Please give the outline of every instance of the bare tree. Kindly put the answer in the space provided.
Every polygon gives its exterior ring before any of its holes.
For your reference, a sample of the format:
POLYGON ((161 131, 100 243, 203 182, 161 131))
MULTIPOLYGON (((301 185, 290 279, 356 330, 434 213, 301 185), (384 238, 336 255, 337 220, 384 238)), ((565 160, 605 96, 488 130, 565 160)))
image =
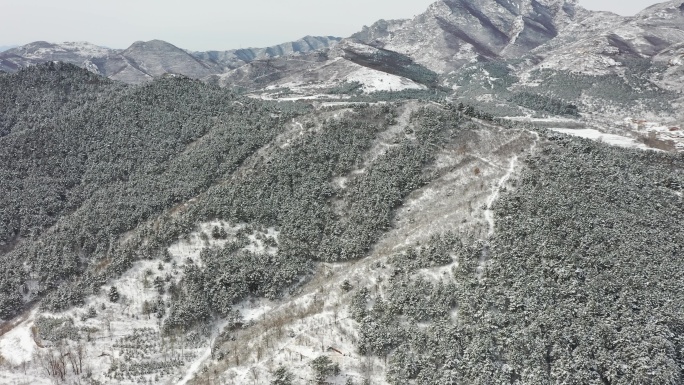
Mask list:
POLYGON ((36 355, 37 360, 42 368, 46 371, 47 375, 55 378, 62 381, 66 378, 67 371, 65 354, 62 354, 62 352, 47 349, 46 351, 42 352, 38 352, 36 355))
POLYGON ((71 365, 72 370, 74 374, 79 375, 83 373, 83 361, 85 354, 85 347, 80 341, 76 346, 74 352, 70 349, 66 355, 71 365))

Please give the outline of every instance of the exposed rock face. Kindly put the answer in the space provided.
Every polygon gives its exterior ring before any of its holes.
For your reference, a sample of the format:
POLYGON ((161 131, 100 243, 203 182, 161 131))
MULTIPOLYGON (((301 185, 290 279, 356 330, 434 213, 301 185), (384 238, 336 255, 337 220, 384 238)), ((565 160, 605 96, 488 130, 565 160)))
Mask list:
POLYGON ((380 21, 353 36, 357 40, 366 44, 399 52, 411 57, 417 62, 434 71, 447 72, 475 60, 487 60, 518 57, 556 37, 560 29, 572 20, 577 13, 575 2, 551 1, 542 2, 526 0, 443 0, 432 4, 426 12, 411 20, 401 21, 380 21))
POLYGON ((684 43, 675 44, 664 50, 654 57, 654 62, 667 66, 667 68, 661 79, 654 79, 656 84, 664 88, 679 91, 684 91, 684 82, 682 81, 684 78, 684 43))
POLYGON ((341 74, 349 73, 359 65, 377 72, 398 76, 431 87, 436 83, 430 72, 443 77, 475 62, 507 60, 515 65, 515 74, 524 77, 526 73, 539 69, 562 70, 596 75, 623 72, 622 63, 626 60, 640 60, 646 64, 669 63, 672 67, 658 85, 676 90, 681 70, 678 63, 682 60, 674 46, 684 41, 684 1, 677 0, 655 5, 632 17, 623 17, 612 13, 589 11, 579 6, 575 0, 442 0, 434 3, 422 14, 410 20, 381 20, 342 41, 327 52, 328 62, 302 57, 293 59, 284 55, 276 61, 255 61, 244 67, 221 76, 221 84, 238 84, 254 88, 300 84, 323 83, 327 80, 340 79, 341 74))
POLYGON ((601 74, 619 70, 619 60, 630 59, 651 59, 668 50, 673 46, 684 41, 684 1, 676 0, 652 6, 633 17, 624 17, 604 12, 590 12, 582 9, 581 16, 575 22, 564 26, 557 38, 533 51, 541 60, 540 67, 567 70, 578 72, 601 74))

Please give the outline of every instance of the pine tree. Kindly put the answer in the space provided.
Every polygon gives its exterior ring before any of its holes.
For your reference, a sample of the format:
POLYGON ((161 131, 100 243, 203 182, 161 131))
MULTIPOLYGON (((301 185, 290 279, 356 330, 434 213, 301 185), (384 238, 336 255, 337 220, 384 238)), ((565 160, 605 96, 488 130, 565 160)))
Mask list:
POLYGON ((340 374, 339 364, 333 362, 326 356, 320 356, 311 362, 311 366, 314 372, 314 379, 317 384, 321 384, 325 383, 326 378, 330 376, 336 376, 340 374))
POLYGON ((342 290, 346 292, 352 291, 353 287, 349 281, 345 279, 342 284, 341 287, 342 290))
POLYGON ((118 289, 114 286, 112 286, 109 292, 109 298, 111 302, 118 302, 120 296, 118 292, 118 289))
POLYGON ((285 367, 281 366, 274 372, 274 379, 271 383, 271 385, 292 385, 292 375, 285 367))
POLYGON ((164 284, 164 280, 160 277, 159 276, 154 278, 153 284, 156 290, 157 290, 159 294, 164 294, 165 290, 164 284))

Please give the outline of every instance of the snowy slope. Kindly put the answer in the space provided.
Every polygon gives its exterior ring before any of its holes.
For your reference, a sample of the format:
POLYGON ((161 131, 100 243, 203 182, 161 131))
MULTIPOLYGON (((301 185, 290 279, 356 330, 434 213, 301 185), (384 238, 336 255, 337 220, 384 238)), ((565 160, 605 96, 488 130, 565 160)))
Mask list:
POLYGON ((583 17, 561 29, 559 37, 533 51, 543 59, 539 67, 587 73, 602 74, 618 70, 620 58, 651 58, 684 40, 684 4, 681 0, 675 0, 652 6, 633 17, 623 17, 605 12, 583 12, 583 17))
POLYGON ((193 56, 206 62, 214 63, 222 67, 226 71, 237 68, 250 62, 257 60, 265 60, 277 57, 288 56, 295 56, 332 47, 336 45, 342 38, 330 36, 307 36, 299 40, 265 48, 251 48, 223 51, 191 52, 193 56))
POLYGON ((443 0, 432 4, 426 12, 410 20, 400 21, 381 21, 352 36, 361 42, 406 54, 421 64, 437 72, 448 72, 475 60, 518 57, 554 38, 559 28, 569 22, 574 16, 576 6, 574 1, 549 1, 539 2, 527 0, 508 0, 504 1, 488 0, 479 1, 469 0, 443 0))
MULTIPOLYGON (((349 378, 360 384, 364 378, 375 384, 385 384, 385 364, 381 359, 364 357, 356 349, 356 326, 347 313, 351 294, 340 289, 343 281, 348 279, 355 286, 372 286, 387 279, 388 270, 380 267, 390 255, 448 230, 486 236, 492 223, 484 209, 490 209, 499 192, 520 169, 516 159, 533 150, 536 136, 524 131, 492 126, 475 126, 449 141, 439 152, 432 172, 437 176, 433 181, 412 193, 397 212, 393 226, 378 243, 368 258, 355 262, 318 265, 316 272, 296 291, 277 301, 249 300, 236 306, 245 326, 230 333, 233 338, 219 338, 228 319, 216 319, 201 333, 162 337, 160 331, 161 319, 155 313, 142 314, 143 307, 160 299, 166 302, 169 293, 160 294, 153 283, 158 277, 169 283, 180 281, 185 264, 203 264, 199 254, 205 248, 219 246, 234 238, 248 224, 217 221, 197 224, 195 230, 182 236, 168 248, 169 260, 139 260, 119 278, 106 283, 99 293, 86 297, 84 307, 53 314, 35 310, 15 324, 0 339, 0 354, 14 359, 0 374, 0 383, 19 381, 40 384, 53 381, 41 367, 39 357, 56 353, 60 348, 32 328, 42 316, 70 320, 86 342, 85 359, 92 378, 105 384, 194 384, 207 380, 227 384, 270 383, 274 368, 285 364, 300 382, 311 380, 310 360, 324 354, 341 366, 343 375, 331 379, 331 383, 342 385, 349 378), (215 227, 226 231, 226 240, 211 236, 215 227), (114 303, 110 297, 110 287, 116 287, 120 298, 114 303), (148 369, 156 364, 166 365, 160 368, 148 369), (88 317, 90 308, 96 313, 88 317)), ((410 114, 423 107, 442 108, 431 104, 409 102, 399 113, 396 124, 379 134, 363 158, 369 162, 395 143, 394 139, 411 125, 410 114)), ((265 243, 263 239, 272 238, 277 246, 279 234, 275 229, 267 228, 250 234, 246 250, 275 253, 274 242, 265 243)), ((449 267, 421 271, 428 279, 449 277, 449 267)), ((84 376, 75 376, 70 369, 66 381, 84 380, 84 376)), ((67 342, 63 349, 77 349, 77 342, 67 342)), ((301 127, 301 122, 294 122, 293 127, 301 127)), ((355 169, 350 175, 364 171, 355 169)))
MULTIPOLYGON (((85 307, 60 313, 49 313, 35 308, 17 322, 4 334, 0 336, 0 355, 6 362, 7 369, 0 369, 0 383, 10 383, 27 379, 37 384, 53 382, 41 368, 39 356, 55 352, 59 341, 47 341, 40 338, 40 332, 34 333, 37 318, 44 317, 72 319, 75 327, 82 330, 89 329, 84 360, 90 368, 92 378, 107 384, 136 384, 149 381, 168 384, 176 383, 183 384, 190 380, 194 374, 211 355, 211 343, 226 323, 219 320, 207 334, 194 339, 187 335, 178 336, 176 341, 167 341, 160 337, 160 326, 163 319, 152 314, 140 315, 145 303, 155 303, 160 298, 167 301, 168 294, 160 295, 152 283, 156 277, 178 283, 183 274, 182 266, 188 263, 202 264, 199 255, 204 248, 221 246, 233 238, 237 231, 245 228, 245 224, 232 225, 224 222, 199 223, 197 230, 184 236, 168 248, 171 259, 164 262, 151 260, 138 262, 119 278, 105 286, 98 295, 87 297, 85 307), (122 363, 148 365, 156 361, 168 363, 168 368, 153 370, 149 373, 129 376, 119 369, 122 363), (214 227, 226 229, 227 239, 215 239, 210 236, 214 227), (110 301, 109 287, 116 287, 120 296, 117 302, 110 301), (96 312, 95 317, 83 317, 87 310, 92 307, 96 312)), ((252 251, 273 253, 278 249, 264 244, 263 239, 272 238, 277 242, 278 232, 272 229, 265 229, 264 233, 255 232, 248 237, 249 243, 244 249, 252 251)), ((262 314, 247 304, 236 306, 243 311, 243 319, 247 322, 262 314)), ((67 379, 75 381, 79 377, 70 372, 67 379)), ((75 348, 76 342, 66 340, 68 347, 75 348)), ((80 332, 85 339, 85 331, 80 332)))

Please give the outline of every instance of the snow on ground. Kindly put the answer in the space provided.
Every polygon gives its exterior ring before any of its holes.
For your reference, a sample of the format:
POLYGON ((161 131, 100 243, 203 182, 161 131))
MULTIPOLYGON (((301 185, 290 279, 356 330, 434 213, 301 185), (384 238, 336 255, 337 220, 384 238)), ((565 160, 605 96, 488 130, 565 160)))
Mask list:
MULTIPOLYGON (((497 184, 492 187, 492 193, 487 200, 484 212, 484 217, 488 224, 489 228, 487 236, 490 236, 494 234, 495 226, 494 217, 492 208, 499 196, 502 190, 515 171, 516 166, 518 162, 518 156, 514 155, 509 162, 509 166, 505 174, 499 180, 497 184)), ((538 133, 535 131, 527 131, 536 137, 529 150, 532 154, 537 146, 540 138, 538 133)), ((490 160, 480 158, 495 166, 490 160)))
POLYGON ((679 151, 684 151, 684 127, 680 124, 665 124, 662 122, 626 118, 623 123, 632 130, 643 136, 649 137, 663 141, 674 143, 674 147, 679 151))
POLYGON ((211 354, 211 347, 207 347, 204 351, 190 366, 186 371, 184 377, 175 384, 180 385, 184 385, 188 383, 199 371, 201 369, 202 365, 206 360, 210 358, 211 354))
POLYGON ((515 170, 518 160, 517 154, 510 159, 509 167, 506 172, 498 182, 492 189, 492 193, 488 199, 487 198, 486 208, 484 211, 484 215, 487 222, 489 226, 488 235, 489 236, 493 235, 495 226, 493 212, 492 207, 494 203, 498 198, 502 189, 510 178, 515 170))
MULTIPOLYGON (((320 103, 320 108, 331 107, 340 107, 353 105, 360 104, 359 102, 353 102, 346 101, 342 102, 326 102, 320 103)), ((363 102, 364 105, 368 105, 370 106, 386 104, 386 102, 384 101, 377 101, 379 102, 374 102, 370 103, 366 102, 363 102)))
POLYGON ((609 119, 597 120, 595 116, 590 116, 588 121, 558 117, 540 118, 526 117, 502 117, 508 120, 529 123, 539 127, 546 127, 553 131, 604 142, 611 145, 628 148, 651 149, 667 149, 671 147, 679 151, 684 151, 684 128, 670 120, 664 121, 655 114, 642 119, 626 118, 613 120, 609 119), (655 145, 650 146, 638 140, 622 134, 627 132, 634 136, 661 142, 661 146, 655 145), (587 128, 587 125, 600 128, 609 127, 613 133, 602 132, 594 128, 587 128))
MULTIPOLYGON (((356 350, 357 330, 348 313, 349 294, 341 290, 342 281, 347 280, 355 287, 369 287, 374 293, 389 271, 383 267, 388 257, 405 247, 447 230, 444 224, 448 223, 457 228, 465 224, 465 218, 470 218, 467 226, 478 228, 483 205, 491 206, 501 189, 513 175, 519 154, 534 151, 536 133, 516 132, 506 129, 493 130, 484 129, 475 133, 470 131, 439 155, 435 171, 442 176, 411 195, 402 207, 392 230, 384 236, 368 258, 353 263, 321 264, 313 279, 295 296, 276 302, 258 300, 248 306, 255 308, 252 326, 239 333, 234 341, 223 346, 232 354, 222 362, 207 360, 207 373, 218 371, 220 383, 231 384, 268 383, 274 370, 282 364, 295 376, 295 381, 304 383, 311 380, 310 361, 323 354, 340 365, 342 375, 330 380, 331 384, 343 385, 348 377, 359 383, 365 378, 370 378, 372 384, 385 384, 385 364, 379 359, 362 357, 356 350), (487 188, 493 183, 497 191, 487 188)), ((448 266, 421 270, 420 274, 434 281, 447 279, 458 261, 448 266)), ((383 143, 399 132, 392 127, 365 156, 370 159, 383 143)), ((409 123, 400 117, 398 127, 409 123)))
POLYGON ((12 328, 4 334, 0 336, 0 384, 7 385, 49 385, 54 384, 52 380, 45 378, 44 373, 39 370, 32 362, 34 355, 39 348, 33 338, 31 330, 34 325, 34 321, 37 314, 37 309, 33 309, 12 328))
POLYGON ((339 187, 339 188, 344 189, 347 187, 348 179, 350 178, 343 176, 341 177, 337 177, 333 179, 333 184, 334 184, 339 187))
MULTIPOLYGON (((403 132, 409 124, 410 118, 414 108, 417 107, 413 104, 409 104, 396 118, 396 123, 390 126, 384 131, 378 134, 376 140, 375 138, 370 149, 364 156, 364 169, 369 166, 371 162, 382 156, 391 148, 396 146, 403 139, 408 136, 403 132)), ((355 174, 353 170, 351 174, 355 174)))
POLYGON ((211 357, 212 350, 213 346, 211 346, 213 342, 219 334, 225 327, 228 323, 225 321, 220 321, 213 328, 211 336, 207 338, 209 344, 199 356, 196 360, 192 362, 190 366, 185 372, 185 374, 181 380, 176 383, 176 385, 185 385, 201 370, 203 363, 211 357))
POLYGON ((7 385, 53 385, 56 383, 51 380, 35 374, 30 371, 24 372, 22 368, 12 368, 10 369, 0 368, 0 384, 7 385))
POLYGON ((580 120, 558 117, 536 118, 528 116, 513 116, 511 117, 501 117, 504 119, 514 121, 534 124, 534 126, 539 126, 544 127, 551 126, 555 127, 572 128, 584 128, 586 124, 580 120))
MULTIPOLYGON (((494 130, 485 129, 478 131, 466 131, 440 155, 435 168, 440 177, 411 196, 398 216, 396 226, 391 232, 385 235, 370 257, 357 262, 334 264, 319 264, 317 273, 299 291, 280 301, 251 300, 236 306, 249 326, 232 332, 235 340, 227 339, 220 347, 227 357, 213 361, 209 344, 221 329, 221 323, 216 324, 210 338, 204 338, 204 345, 186 347, 184 351, 190 354, 183 365, 156 381, 147 376, 142 379, 164 384, 190 384, 195 376, 211 376, 215 368, 219 376, 206 383, 236 384, 268 383, 272 371, 280 365, 287 366, 299 382, 311 380, 310 361, 321 355, 326 355, 341 366, 343 374, 330 383, 342 385, 348 376, 358 383, 364 378, 370 378, 372 384, 385 384, 385 366, 381 359, 363 357, 356 352, 357 331, 347 311, 350 294, 341 289, 341 283, 346 279, 355 287, 369 287, 374 291, 389 272, 377 263, 397 251, 392 248, 409 238, 422 241, 432 234, 445 231, 445 224, 450 223, 457 228, 465 224, 473 228, 486 227, 482 220, 482 205, 491 204, 491 184, 501 187, 511 175, 504 165, 530 148, 531 139, 527 133, 506 129, 494 130)), ((113 345, 121 338, 135 334, 136 329, 146 328, 157 334, 159 330, 159 319, 139 315, 143 300, 157 298, 158 294, 153 286, 148 284, 155 277, 168 273, 178 280, 183 269, 176 269, 189 259, 200 264, 199 252, 206 247, 219 246, 238 237, 249 240, 247 247, 274 253, 275 247, 267 246, 263 241, 269 238, 277 242, 278 232, 274 229, 248 230, 249 225, 215 221, 198 225, 197 229, 169 247, 171 261, 163 263, 160 271, 158 260, 138 261, 131 270, 111 284, 118 287, 123 299, 113 305, 107 298, 108 284, 98 296, 86 298, 86 307, 93 306, 98 312, 96 319, 79 320, 85 309, 75 309, 62 315, 73 316, 76 327, 91 326, 100 329, 89 348, 89 357, 95 377, 109 384, 140 384, 140 375, 119 381, 103 376, 113 360, 123 360, 124 352, 113 345), (214 228, 226 230, 226 239, 212 237, 214 228)), ((437 279, 448 275, 452 266, 426 269, 424 273, 437 279)), ((393 137, 396 132, 391 128, 369 155, 381 150, 382 141, 393 137)), ((146 359, 160 360, 163 353, 157 352, 146 359)), ((11 345, 4 336, 0 340, 0 346, 11 345)), ((399 127, 407 123, 399 117, 399 127)), ((12 384, 4 380, 0 373, 0 383, 12 384)), ((40 371, 36 368, 34 375, 39 377, 40 371)))
POLYGON ((58 45, 69 51, 74 51, 84 56, 91 57, 102 57, 106 56, 111 53, 110 49, 102 47, 86 42, 63 42, 58 45))
POLYGON ((98 68, 92 61, 88 59, 82 63, 82 66, 87 70, 95 74, 100 74, 100 72, 98 68))
POLYGON ((547 56, 543 62, 536 68, 545 69, 551 69, 559 71, 566 71, 581 72, 588 75, 605 75, 614 70, 622 64, 604 55, 580 50, 573 51, 560 52, 556 54, 547 56))
POLYGON ((343 280, 348 279, 355 285, 371 285, 380 271, 369 267, 369 260, 356 263, 328 264, 321 264, 316 275, 301 294, 276 302, 257 300, 250 304, 256 316, 250 327, 236 333, 234 341, 225 342, 224 348, 230 353, 223 361, 207 361, 207 373, 217 370, 219 383, 230 384, 270 383, 271 373, 282 364, 293 374, 296 383, 312 380, 310 361, 324 354, 340 366, 342 375, 328 380, 330 384, 343 385, 348 377, 359 383, 365 378, 370 378, 372 384, 384 384, 384 365, 380 359, 359 356, 354 345, 357 337, 355 327, 347 312, 347 303, 351 294, 339 289, 343 280))
MULTIPOLYGON (((159 384, 185 383, 192 378, 210 356, 211 352, 210 344, 226 323, 221 321, 214 325, 212 337, 201 337, 199 343, 181 335, 173 342, 165 341, 160 334, 162 322, 155 313, 143 314, 145 304, 156 304, 159 298, 168 301, 168 294, 160 294, 154 284, 155 278, 161 278, 166 282, 178 282, 183 276, 182 266, 187 263, 201 264, 200 252, 207 247, 219 247, 230 241, 241 238, 248 243, 243 249, 255 252, 276 253, 279 232, 272 228, 257 230, 246 224, 232 224, 220 221, 198 224, 197 230, 188 234, 169 247, 170 260, 142 260, 134 262, 133 266, 120 277, 106 284, 97 295, 88 296, 85 300, 85 306, 58 313, 51 313, 34 309, 4 334, 0 336, 0 353, 4 358, 7 371, 0 365, 0 384, 48 384, 53 382, 36 360, 36 354, 54 353, 57 349, 52 341, 35 340, 32 328, 37 317, 44 317, 71 319, 83 338, 87 335, 85 362, 92 371, 93 378, 103 383, 129 385, 152 381, 159 384), (150 374, 124 375, 119 377, 105 376, 116 363, 139 363, 167 362, 175 358, 182 362, 150 374), (109 299, 110 287, 116 287, 119 294, 119 301, 113 302, 109 299), (217 238, 213 236, 215 229, 225 231, 225 236, 217 238), (90 318, 85 316, 89 307, 96 311, 95 317, 90 318), (142 350, 131 349, 130 344, 148 346, 142 350)), ((236 306, 247 322, 261 317, 270 307, 245 302, 236 306)), ((77 381, 79 377, 70 372, 67 381, 77 381)), ((68 346, 75 347, 76 342, 68 342, 68 346)))
POLYGON ((407 89, 426 89, 426 86, 418 84, 409 79, 364 67, 360 67, 360 68, 348 75, 347 74, 346 80, 350 82, 358 82, 362 84, 364 92, 387 91, 399 91, 407 89))
POLYGON ((444 266, 429 268, 420 269, 419 272, 423 277, 436 282, 440 281, 448 280, 452 275, 453 269, 458 268, 459 264, 457 256, 452 254, 453 263, 444 266))
POLYGON ((36 345, 32 337, 31 328, 36 317, 37 309, 32 310, 27 318, 15 326, 12 330, 1 336, 0 341, 0 353, 4 359, 13 365, 20 365, 31 360, 36 349, 36 345))
POLYGON ((348 98, 343 95, 339 95, 323 94, 317 93, 312 95, 302 94, 307 91, 303 90, 296 93, 288 94, 288 96, 280 96, 280 93, 264 93, 252 94, 246 95, 252 98, 264 100, 275 101, 290 101, 307 100, 314 101, 324 99, 322 100, 335 99, 343 99, 348 98))
POLYGON ((277 253, 277 247, 271 247, 266 245, 265 239, 271 238, 277 243, 279 232, 272 228, 264 229, 264 231, 257 231, 255 230, 247 231, 248 225, 243 223, 234 225, 223 221, 206 222, 199 225, 199 231, 192 232, 169 247, 169 252, 179 263, 183 263, 185 259, 189 258, 199 265, 201 265, 200 254, 203 249, 210 247, 220 247, 231 241, 235 241, 239 233, 243 233, 250 242, 244 249, 253 252, 262 252, 273 254, 277 253), (223 239, 217 239, 212 236, 212 232, 214 228, 222 229, 226 231, 227 238, 223 239))
POLYGON ((274 91, 248 95, 251 97, 266 100, 276 100, 285 101, 308 100, 314 101, 322 99, 326 100, 333 99, 347 100, 349 95, 341 95, 322 93, 322 90, 333 88, 344 82, 358 82, 362 84, 362 92, 369 93, 379 91, 399 91, 409 89, 427 89, 424 85, 416 83, 409 79, 354 64, 351 71, 345 75, 339 74, 340 78, 335 78, 325 82, 312 84, 291 82, 282 84, 277 87, 266 88, 266 91, 274 91), (291 92, 285 94, 278 90, 284 87, 288 88, 291 92))
POLYGON ((549 128, 553 131, 574 136, 585 138, 615 146, 626 148, 634 148, 646 150, 651 148, 640 142, 634 139, 615 134, 609 134, 603 133, 595 129, 588 128, 580 129, 556 128, 549 128))
MULTIPOLYGON (((29 383, 52 383, 52 379, 45 373, 34 354, 55 354, 57 348, 53 342, 34 340, 32 329, 35 319, 39 317, 60 318, 73 320, 73 325, 85 339, 89 335, 85 343, 84 365, 92 370, 93 378, 105 383, 128 384, 137 384, 140 378, 131 378, 120 381, 104 377, 112 362, 124 359, 124 354, 121 349, 116 347, 117 342, 134 334, 136 330, 145 329, 159 331, 159 321, 153 316, 142 316, 143 301, 154 301, 159 295, 151 284, 152 277, 158 274, 158 261, 139 261, 121 277, 103 288, 98 295, 91 295, 85 299, 85 306, 58 313, 52 313, 34 310, 26 320, 0 338, 0 348, 3 355, 10 353, 15 363, 27 362, 26 371, 33 379, 29 383), (108 297, 110 286, 116 286, 120 295, 118 302, 111 302, 108 297), (85 318, 86 310, 91 307, 96 310, 97 314, 94 318, 85 318)), ((74 375, 70 368, 66 381, 73 382, 78 381, 79 376, 74 375)), ((66 340, 67 346, 75 348, 76 342, 66 340)), ((0 381, 0 383, 12 383, 0 381)))

